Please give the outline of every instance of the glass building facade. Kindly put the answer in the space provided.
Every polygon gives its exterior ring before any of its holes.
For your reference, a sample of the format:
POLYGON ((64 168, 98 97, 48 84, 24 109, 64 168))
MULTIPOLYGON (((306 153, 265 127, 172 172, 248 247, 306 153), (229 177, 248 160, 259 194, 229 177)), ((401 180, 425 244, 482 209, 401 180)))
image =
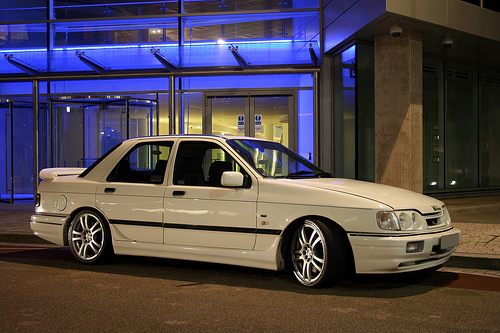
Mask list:
POLYGON ((39 1, 3 4, 0 9, 0 51, 4 56, 0 72, 1 118, 2 156, 6 156, 0 177, 1 199, 33 197, 37 170, 47 167, 86 167, 121 140, 139 136, 173 134, 217 134, 253 136, 281 142, 311 160, 315 160, 314 129, 315 110, 314 97, 315 73, 319 73, 320 39, 320 14, 319 1, 142 1, 66 1, 52 0, 41 6, 39 1), (32 103, 30 108, 21 107, 21 103, 32 103), (27 170, 17 167, 21 160, 27 170))
MULTIPOLYGON (((191 134, 244 135, 280 142, 339 177, 381 182, 381 152, 391 147, 381 147, 379 127, 380 100, 390 103, 393 92, 380 96, 377 78, 385 73, 377 56, 387 46, 377 41, 378 36, 389 35, 392 25, 398 25, 404 33, 411 30, 423 36, 411 50, 419 55, 417 84, 422 92, 409 94, 420 113, 418 139, 412 138, 407 151, 418 150, 417 162, 420 169, 391 169, 392 174, 405 173, 420 185, 410 189, 430 194, 500 191, 500 66, 496 63, 500 52, 500 14, 495 1, 471 1, 449 0, 442 4, 431 0, 366 0, 228 1, 183 0, 165 1, 109 1, 27 0, 0 4, 0 161, 0 195, 2 201, 32 198, 37 186, 39 170, 46 167, 86 167, 117 143, 128 138, 150 135, 191 134), (442 47, 446 37, 453 41, 449 48, 442 47)), ((407 135, 395 127, 395 148, 407 135)))

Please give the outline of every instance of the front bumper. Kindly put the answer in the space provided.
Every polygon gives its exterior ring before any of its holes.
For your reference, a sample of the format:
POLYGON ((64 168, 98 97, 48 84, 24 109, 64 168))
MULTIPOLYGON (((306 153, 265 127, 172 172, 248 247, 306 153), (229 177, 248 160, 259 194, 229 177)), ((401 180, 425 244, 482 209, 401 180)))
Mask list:
POLYGON ((358 233, 349 233, 348 236, 353 252, 355 260, 356 273, 365 274, 373 274, 392 273, 416 271, 441 265, 447 262, 457 247, 461 236, 461 230, 453 228, 444 231, 426 234, 397 236, 399 235, 374 235, 358 233), (422 247, 421 251, 412 253, 407 253, 407 243, 421 242, 422 247))

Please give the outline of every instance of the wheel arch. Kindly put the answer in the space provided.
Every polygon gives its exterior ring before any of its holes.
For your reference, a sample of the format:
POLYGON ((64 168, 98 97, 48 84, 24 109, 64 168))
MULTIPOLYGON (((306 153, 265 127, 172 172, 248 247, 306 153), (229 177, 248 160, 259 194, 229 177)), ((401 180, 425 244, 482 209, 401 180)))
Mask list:
POLYGON ((107 223, 111 230, 111 228, 110 223, 103 213, 96 208, 91 206, 83 206, 78 208, 71 212, 65 223, 63 227, 63 237, 64 245, 67 246, 69 245, 68 234, 69 227, 76 215, 83 211, 88 210, 92 211, 99 215, 99 217, 101 217, 105 223, 107 223))
POLYGON ((294 233, 301 224, 302 223, 307 220, 318 220, 326 224, 332 231, 336 231, 343 239, 347 248, 349 266, 349 270, 351 273, 355 272, 355 263, 352 248, 348 238, 346 230, 343 227, 333 220, 323 216, 315 215, 307 215, 296 219, 288 225, 285 229, 282 234, 282 239, 279 251, 285 263, 285 269, 290 269, 291 265, 290 256, 288 252, 292 238, 294 233))

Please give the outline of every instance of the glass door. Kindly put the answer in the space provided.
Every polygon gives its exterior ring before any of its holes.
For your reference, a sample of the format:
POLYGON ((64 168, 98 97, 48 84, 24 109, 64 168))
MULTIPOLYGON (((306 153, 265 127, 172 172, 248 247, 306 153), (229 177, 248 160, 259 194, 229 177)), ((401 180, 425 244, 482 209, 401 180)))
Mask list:
POLYGON ((12 133, 13 123, 12 115, 13 109, 13 101, 9 100, 0 100, 0 130, 1 140, 5 143, 0 146, 0 155, 3 160, 2 164, 0 166, 0 201, 12 203, 14 199, 13 196, 13 148, 13 131, 12 133))
POLYGON ((296 131, 290 131, 290 127, 295 128, 294 122, 292 121, 293 99, 293 95, 254 95, 250 93, 243 96, 230 96, 222 94, 221 96, 206 96, 207 120, 206 133, 221 135, 229 135, 255 137, 274 141, 282 144, 292 149, 295 149, 294 139, 296 131))
POLYGON ((101 156, 119 143, 128 138, 158 135, 158 104, 156 100, 131 99, 130 97, 108 96, 103 97, 93 96, 84 96, 82 97, 54 97, 51 101, 55 122, 55 167, 88 167, 101 156))
POLYGON ((209 114, 211 111, 211 128, 208 129, 208 133, 219 135, 251 136, 250 135, 248 124, 249 114, 249 102, 247 97, 238 97, 240 96, 232 97, 223 96, 219 97, 208 97, 209 114))
POLYGON ((290 146, 289 137, 290 96, 256 96, 251 98, 253 103, 254 119, 255 137, 264 139, 280 143, 286 146, 290 146))
MULTIPOLYGON (((0 149, 0 192, 0 200, 11 203, 15 200, 20 199, 33 199, 34 162, 33 149, 34 140, 33 139, 34 130, 33 125, 33 104, 30 102, 16 102, 9 100, 0 101, 0 134, 3 144, 0 149)), ((43 114, 43 108, 39 109, 43 114)))

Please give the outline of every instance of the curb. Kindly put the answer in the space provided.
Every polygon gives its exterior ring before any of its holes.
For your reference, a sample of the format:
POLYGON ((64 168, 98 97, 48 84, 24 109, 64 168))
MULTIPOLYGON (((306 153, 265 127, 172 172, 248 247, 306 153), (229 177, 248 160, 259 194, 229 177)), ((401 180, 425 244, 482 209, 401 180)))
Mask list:
POLYGON ((445 265, 446 266, 461 268, 475 269, 490 270, 500 270, 500 258, 493 258, 474 256, 471 255, 453 254, 450 259, 445 265))

